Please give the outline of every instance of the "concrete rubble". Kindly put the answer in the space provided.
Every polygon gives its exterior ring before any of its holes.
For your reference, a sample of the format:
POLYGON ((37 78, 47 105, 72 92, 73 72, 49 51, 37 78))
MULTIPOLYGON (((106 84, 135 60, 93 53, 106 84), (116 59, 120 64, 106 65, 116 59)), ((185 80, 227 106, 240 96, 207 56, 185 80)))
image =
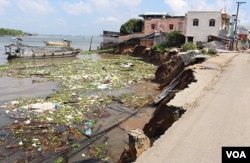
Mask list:
POLYGON ((150 139, 146 136, 142 130, 138 129, 134 130, 130 130, 128 133, 129 137, 129 143, 126 145, 122 154, 119 161, 120 163, 124 163, 127 162, 127 163, 135 161, 137 157, 138 157, 145 151, 149 148, 150 148, 150 139))

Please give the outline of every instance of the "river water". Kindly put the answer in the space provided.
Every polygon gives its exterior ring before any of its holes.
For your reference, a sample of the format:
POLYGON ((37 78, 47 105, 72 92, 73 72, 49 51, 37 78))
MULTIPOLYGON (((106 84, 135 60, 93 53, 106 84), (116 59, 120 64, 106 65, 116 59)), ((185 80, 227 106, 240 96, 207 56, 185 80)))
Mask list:
MULTIPOLYGON (((32 79, 27 78, 23 79, 8 77, 2 77, 0 80, 0 104, 21 97, 43 97, 55 92, 58 83, 52 82, 46 82, 42 84, 40 83, 32 83, 32 79)), ((102 37, 92 37, 92 44, 91 41, 91 37, 77 36, 58 36, 40 35, 35 36, 28 36, 20 37, 24 40, 22 43, 26 45, 39 46, 45 46, 44 41, 48 40, 51 41, 61 41, 62 39, 71 40, 73 48, 79 48, 84 51, 88 51, 91 44, 91 50, 97 50, 100 45, 102 41, 102 37)), ((101 57, 100 55, 95 53, 88 55, 78 55, 77 57, 61 58, 38 59, 32 60, 33 59, 21 60, 7 60, 7 55, 5 55, 5 50, 4 46, 13 43, 13 37, 9 36, 10 37, 0 37, 0 65, 6 65, 17 64, 17 62, 20 62, 34 65, 38 64, 49 63, 53 64, 54 63, 63 63, 74 60, 81 59, 89 58, 94 59, 100 59, 101 57)))
MULTIPOLYGON (((20 37, 24 40, 23 41, 22 43, 26 45, 37 46, 45 46, 44 42, 42 41, 60 41, 63 39, 70 40, 74 49, 79 48, 84 51, 88 51, 90 48, 91 46, 91 50, 95 50, 99 48, 101 43, 103 40, 104 39, 100 36, 61 36, 55 35, 57 36, 49 35, 38 35, 36 36, 26 36, 20 37), (92 41, 91 43, 91 39, 92 37, 92 41)), ((13 43, 12 36, 7 36, 9 37, 0 37, 0 65, 3 64, 8 64, 7 56, 5 54, 4 56, 5 50, 4 46, 13 43)))

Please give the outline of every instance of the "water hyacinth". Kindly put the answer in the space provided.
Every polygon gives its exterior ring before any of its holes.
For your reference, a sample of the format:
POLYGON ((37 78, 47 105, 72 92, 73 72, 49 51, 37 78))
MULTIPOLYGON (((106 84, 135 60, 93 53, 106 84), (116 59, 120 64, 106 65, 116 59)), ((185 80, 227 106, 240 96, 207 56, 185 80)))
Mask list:
MULTIPOLYGON (((45 99, 35 98, 25 98, 14 100, 7 105, 6 114, 18 113, 22 113, 24 117, 25 121, 16 121, 27 127, 33 127, 36 123, 40 122, 43 124, 58 124, 55 126, 42 126, 39 132, 43 134, 50 143, 43 142, 41 137, 39 140, 40 147, 37 141, 23 142, 28 147, 36 147, 37 152, 43 152, 47 149, 42 146, 43 145, 48 148, 57 147, 57 144, 62 144, 66 141, 54 134, 58 126, 62 126, 63 130, 58 133, 69 135, 69 133, 73 134, 75 138, 78 138, 83 129, 84 122, 97 122, 100 117, 100 115, 94 111, 103 109, 109 104, 113 102, 113 98, 112 93, 129 87, 135 84, 139 84, 153 79, 156 66, 144 62, 139 59, 127 56, 116 56, 111 59, 93 60, 89 59, 83 60, 75 60, 70 62, 58 64, 44 63, 42 65, 24 64, 19 63, 15 65, 12 65, 0 70, 0 75, 7 74, 16 77, 38 77, 42 79, 38 82, 55 81, 59 83, 59 90, 53 95, 51 95, 45 99), (47 103, 52 106, 48 109, 38 107, 47 103)), ((127 106, 134 108, 138 108, 142 106, 147 102, 151 100, 150 97, 138 96, 131 94, 121 96, 121 101, 127 106)), ((91 123, 91 127, 86 130, 86 135, 91 135, 95 123, 91 123)), ((25 134, 25 130, 17 130, 16 136, 25 134)), ((32 139, 39 139, 35 137, 32 139)))

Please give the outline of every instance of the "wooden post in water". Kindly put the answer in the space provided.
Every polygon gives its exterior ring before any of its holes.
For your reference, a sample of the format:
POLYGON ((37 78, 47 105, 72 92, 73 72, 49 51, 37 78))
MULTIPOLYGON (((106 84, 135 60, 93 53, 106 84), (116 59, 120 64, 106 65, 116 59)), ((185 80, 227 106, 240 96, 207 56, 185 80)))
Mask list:
POLYGON ((93 36, 91 36, 90 44, 89 51, 91 51, 92 42, 93 36))

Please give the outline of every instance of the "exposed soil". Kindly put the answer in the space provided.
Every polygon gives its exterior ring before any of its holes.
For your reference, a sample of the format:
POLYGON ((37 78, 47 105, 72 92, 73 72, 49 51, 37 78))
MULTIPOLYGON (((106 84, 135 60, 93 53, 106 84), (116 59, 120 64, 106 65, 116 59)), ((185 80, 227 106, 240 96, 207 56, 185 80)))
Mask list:
MULTIPOLYGON (((145 125, 141 128, 144 132, 145 135, 151 140, 151 144, 166 131, 174 122, 178 120, 185 111, 184 109, 177 107, 172 106, 168 106, 167 104, 170 100, 174 98, 176 91, 173 91, 161 101, 151 113, 151 117, 148 122, 144 123, 145 125)), ((191 82, 195 81, 194 78, 193 71, 190 69, 186 70, 185 70, 179 78, 179 84, 174 89, 179 91, 185 89, 191 82)), ((132 147, 134 146, 129 143, 129 147, 125 147, 124 151, 123 152, 119 161, 128 163, 136 160, 136 155, 132 153, 134 153, 138 152, 132 147)), ((148 119, 150 117, 146 117, 148 121, 148 119)), ((142 152, 141 150, 140 153, 142 152)))
MULTIPOLYGON (((158 66, 158 68, 155 73, 155 77, 154 82, 158 83, 158 89, 162 90, 168 86, 174 85, 173 88, 175 89, 170 89, 168 94, 162 98, 162 100, 158 103, 154 112, 152 112, 152 116, 148 122, 144 125, 142 129, 145 135, 151 140, 151 144, 171 126, 174 122, 178 120, 185 111, 184 109, 166 105, 170 100, 174 98, 176 92, 187 88, 190 83, 196 81, 193 74, 193 70, 189 69, 185 70, 185 66, 181 58, 176 51, 172 51, 167 53, 165 52, 161 55, 157 57, 162 64, 158 66), (178 83, 175 86, 174 83, 178 83)), ((138 156, 144 151, 149 147, 141 145, 141 149, 137 147, 137 143, 133 141, 129 141, 125 147, 123 152, 120 158, 119 162, 126 163, 135 161, 138 156)), ((143 50, 145 54, 146 51, 139 47, 135 49, 143 50)), ((137 137, 135 141, 141 141, 137 137)), ((143 142, 138 142, 140 144, 143 142)), ((146 144, 148 142, 144 142, 146 144)), ((142 54, 144 53, 139 53, 142 54)))

